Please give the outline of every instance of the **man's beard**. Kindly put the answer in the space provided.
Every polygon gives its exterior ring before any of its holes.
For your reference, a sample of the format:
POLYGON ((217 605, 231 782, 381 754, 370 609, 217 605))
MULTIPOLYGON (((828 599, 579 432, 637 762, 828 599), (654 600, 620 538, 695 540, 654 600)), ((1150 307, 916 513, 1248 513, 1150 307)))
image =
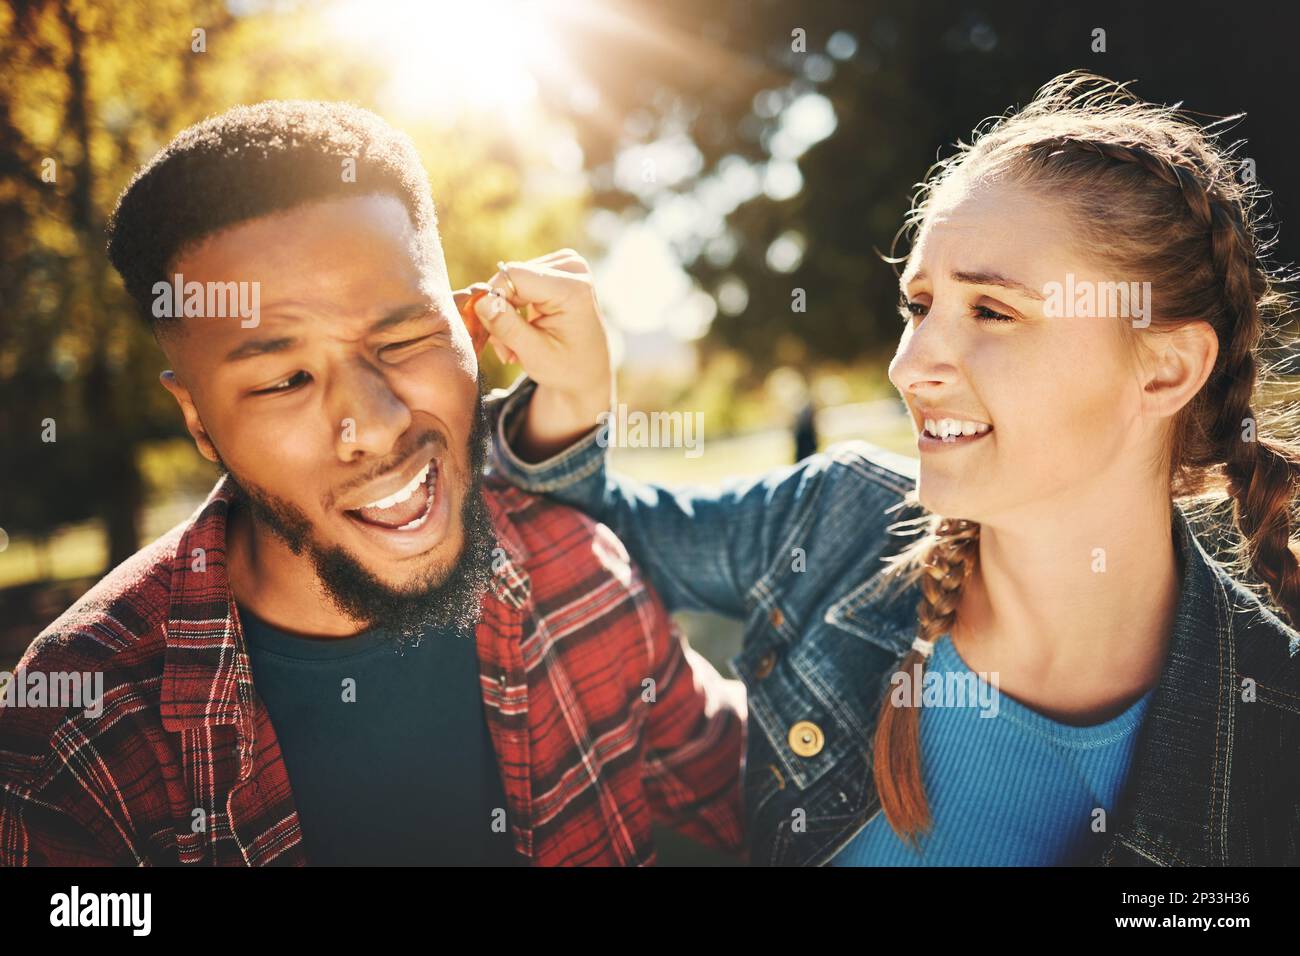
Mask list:
POLYGON ((246 507, 254 520, 284 541, 296 556, 306 552, 327 595, 339 611, 372 627, 393 632, 399 648, 407 642, 417 645, 425 629, 468 631, 478 622, 482 597, 491 579, 496 535, 482 495, 483 468, 486 461, 490 427, 481 391, 468 443, 469 478, 461 513, 463 546, 444 575, 436 568, 424 573, 419 580, 398 590, 379 580, 342 546, 322 546, 313 539, 311 523, 304 512, 295 505, 239 480, 219 458, 218 463, 232 485, 234 503, 246 507))

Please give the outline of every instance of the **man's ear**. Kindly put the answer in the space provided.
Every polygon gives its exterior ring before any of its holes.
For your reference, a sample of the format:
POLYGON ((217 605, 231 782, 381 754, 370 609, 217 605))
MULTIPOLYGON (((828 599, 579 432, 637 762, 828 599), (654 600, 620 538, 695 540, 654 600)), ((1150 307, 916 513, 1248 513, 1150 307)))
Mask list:
POLYGON ((1171 417, 1195 397, 1213 370, 1217 359, 1219 346, 1217 334, 1207 321, 1195 320, 1167 332, 1161 331, 1143 340, 1149 351, 1143 378, 1143 403, 1149 413, 1158 417, 1171 417))
POLYGON ((212 442, 199 416, 189 391, 180 383, 173 370, 166 370, 160 374, 160 382, 169 391, 180 407, 187 427, 194 440, 199 453, 211 462, 216 463, 219 459, 215 446, 212 442))
POLYGON ((453 299, 458 312, 470 335, 475 355, 480 354, 488 339, 489 335, 474 309, 474 305, 481 296, 490 293, 490 287, 484 283, 476 283, 465 289, 453 290, 453 299))

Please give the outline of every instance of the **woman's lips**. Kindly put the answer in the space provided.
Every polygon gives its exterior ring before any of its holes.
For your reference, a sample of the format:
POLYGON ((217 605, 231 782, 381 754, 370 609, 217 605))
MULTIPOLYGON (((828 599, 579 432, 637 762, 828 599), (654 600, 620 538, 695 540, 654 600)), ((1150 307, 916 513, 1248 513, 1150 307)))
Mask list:
POLYGON ((918 437, 918 449, 922 451, 938 451, 957 448, 970 445, 988 438, 995 431, 990 427, 987 431, 970 435, 955 435, 942 438, 935 437, 923 430, 918 437))

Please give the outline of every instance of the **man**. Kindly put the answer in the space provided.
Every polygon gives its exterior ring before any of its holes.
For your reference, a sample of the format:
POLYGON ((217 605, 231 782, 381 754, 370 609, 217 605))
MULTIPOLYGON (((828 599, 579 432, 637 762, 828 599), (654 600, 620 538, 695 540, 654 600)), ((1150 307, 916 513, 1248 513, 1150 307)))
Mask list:
MULTIPOLYGON (((17 674, 103 673, 98 706, 0 707, 0 864, 648 864, 655 860, 649 825, 655 818, 715 847, 739 848, 744 693, 686 647, 614 535, 576 512, 483 479, 487 426, 475 350, 450 288, 426 177, 410 140, 368 112, 336 103, 270 102, 233 110, 185 130, 127 185, 110 224, 109 255, 173 366, 161 375, 201 453, 224 473, 195 516, 117 568, 32 642, 17 674)), ((545 262, 495 277, 494 299, 517 278, 545 286, 545 262)))

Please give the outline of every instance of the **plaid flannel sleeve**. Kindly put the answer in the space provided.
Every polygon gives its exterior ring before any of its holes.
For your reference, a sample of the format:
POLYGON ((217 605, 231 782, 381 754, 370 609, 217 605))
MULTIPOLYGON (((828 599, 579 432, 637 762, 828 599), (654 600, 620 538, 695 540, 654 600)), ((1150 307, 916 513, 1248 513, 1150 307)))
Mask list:
POLYGON ((655 820, 704 845, 735 853, 744 845, 742 785, 748 703, 742 682, 725 678, 701 655, 690 647, 656 596, 648 592, 645 644, 649 649, 649 672, 654 684, 642 683, 642 698, 648 705, 644 785, 655 820))
POLYGON ((118 865, 122 863, 104 852, 90 833, 62 810, 36 801, 25 801, 6 791, 0 793, 0 867, 39 866, 77 867, 118 865))

